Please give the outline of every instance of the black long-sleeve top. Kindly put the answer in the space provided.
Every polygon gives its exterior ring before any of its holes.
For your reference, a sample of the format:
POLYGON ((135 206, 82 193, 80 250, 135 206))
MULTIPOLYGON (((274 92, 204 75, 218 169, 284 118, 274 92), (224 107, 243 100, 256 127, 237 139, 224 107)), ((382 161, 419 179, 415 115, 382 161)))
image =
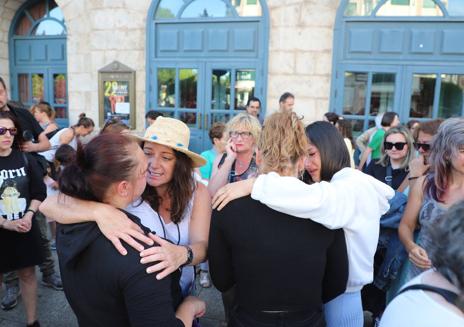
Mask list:
POLYGON ((321 312, 322 304, 345 292, 348 275, 348 260, 343 230, 330 230, 310 220, 296 218, 273 210, 258 202, 247 197, 230 202, 221 212, 214 211, 212 219, 209 240, 209 263, 211 275, 214 284, 220 291, 226 291, 235 284, 238 306, 251 311, 306 311, 321 312))
MULTIPOLYGON (((78 319, 79 327, 123 327, 130 326, 142 327, 155 326, 164 327, 185 326, 182 322, 175 317, 175 309, 180 301, 179 273, 174 273, 161 280, 157 280, 154 274, 146 274, 147 266, 140 263, 140 254, 129 246, 125 246, 128 253, 124 256, 120 255, 109 240, 104 237, 95 223, 82 223, 84 224, 59 225, 57 236, 57 247, 65 295, 78 319)), ((126 213, 131 219, 142 227, 138 218, 126 213)))

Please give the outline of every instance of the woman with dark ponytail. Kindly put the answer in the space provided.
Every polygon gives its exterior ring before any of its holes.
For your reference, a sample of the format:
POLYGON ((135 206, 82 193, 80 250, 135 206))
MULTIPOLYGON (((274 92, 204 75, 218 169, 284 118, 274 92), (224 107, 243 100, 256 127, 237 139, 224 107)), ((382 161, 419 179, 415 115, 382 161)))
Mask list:
MULTIPOLYGON (((77 224, 59 225, 57 233, 57 246, 61 272, 65 294, 81 326, 145 326, 149 324, 155 326, 191 326, 194 318, 204 312, 204 303, 193 297, 188 297, 179 305, 181 297, 179 285, 179 273, 172 274, 160 281, 146 273, 146 265, 140 263, 140 255, 136 250, 129 248, 126 256, 121 256, 100 231, 95 222, 77 224)), ((60 191, 66 195, 79 199, 100 202, 121 210, 129 206, 134 200, 139 198, 145 189, 148 164, 143 152, 136 142, 124 135, 113 133, 101 135, 92 140, 84 147, 79 146, 75 161, 64 169, 59 180, 60 191)), ((147 234, 148 230, 142 226, 138 217, 125 212, 125 214, 147 234)))

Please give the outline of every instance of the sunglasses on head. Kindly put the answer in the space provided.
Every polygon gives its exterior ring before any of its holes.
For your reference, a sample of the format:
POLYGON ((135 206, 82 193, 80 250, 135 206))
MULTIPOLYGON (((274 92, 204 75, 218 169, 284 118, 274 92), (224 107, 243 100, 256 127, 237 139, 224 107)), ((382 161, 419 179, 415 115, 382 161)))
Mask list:
POLYGON ((398 142, 394 143, 390 142, 384 142, 384 146, 385 150, 390 150, 394 147, 398 150, 403 150, 403 149, 407 143, 405 142, 398 142))
POLYGON ((414 143, 415 149, 418 150, 421 148, 422 148, 422 150, 426 152, 430 150, 431 145, 427 143, 416 143, 418 142, 414 143))
POLYGON ((8 130, 10 134, 12 136, 13 136, 17 134, 17 128, 10 128, 0 127, 0 135, 5 135, 8 130))

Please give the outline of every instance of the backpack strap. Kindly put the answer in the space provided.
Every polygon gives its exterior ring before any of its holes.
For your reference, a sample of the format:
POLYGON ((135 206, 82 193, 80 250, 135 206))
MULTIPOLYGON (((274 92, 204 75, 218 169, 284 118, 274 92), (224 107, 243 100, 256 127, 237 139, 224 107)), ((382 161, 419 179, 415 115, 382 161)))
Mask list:
POLYGON ((404 288, 396 295, 398 295, 410 290, 420 290, 432 292, 441 295, 446 301, 455 306, 457 306, 456 302, 458 298, 458 294, 455 293, 451 291, 441 288, 435 287, 430 285, 422 284, 415 284, 404 288))

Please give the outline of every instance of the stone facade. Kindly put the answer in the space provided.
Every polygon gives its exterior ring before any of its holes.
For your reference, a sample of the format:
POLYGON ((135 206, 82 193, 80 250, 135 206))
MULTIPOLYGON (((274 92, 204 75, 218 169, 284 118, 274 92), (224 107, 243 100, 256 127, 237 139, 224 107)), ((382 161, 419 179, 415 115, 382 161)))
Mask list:
MULTIPOLYGON (((144 126, 146 79, 146 34, 147 14, 152 0, 132 0, 55 0, 63 12, 68 30, 67 52, 68 56, 68 79, 69 113, 70 122, 74 123, 82 111, 98 123, 98 70, 113 61, 118 60, 136 71, 136 113, 137 129, 141 130, 144 126)), ((267 0, 270 16, 269 67, 267 97, 268 104, 267 113, 271 113, 278 108, 278 98, 285 90, 294 93, 296 97, 295 111, 304 116, 306 121, 318 119, 328 110, 332 56, 333 30, 339 0, 267 0)), ((14 14, 25 0, 6 0, 0 7, 0 75, 8 77, 8 33, 14 14)))

